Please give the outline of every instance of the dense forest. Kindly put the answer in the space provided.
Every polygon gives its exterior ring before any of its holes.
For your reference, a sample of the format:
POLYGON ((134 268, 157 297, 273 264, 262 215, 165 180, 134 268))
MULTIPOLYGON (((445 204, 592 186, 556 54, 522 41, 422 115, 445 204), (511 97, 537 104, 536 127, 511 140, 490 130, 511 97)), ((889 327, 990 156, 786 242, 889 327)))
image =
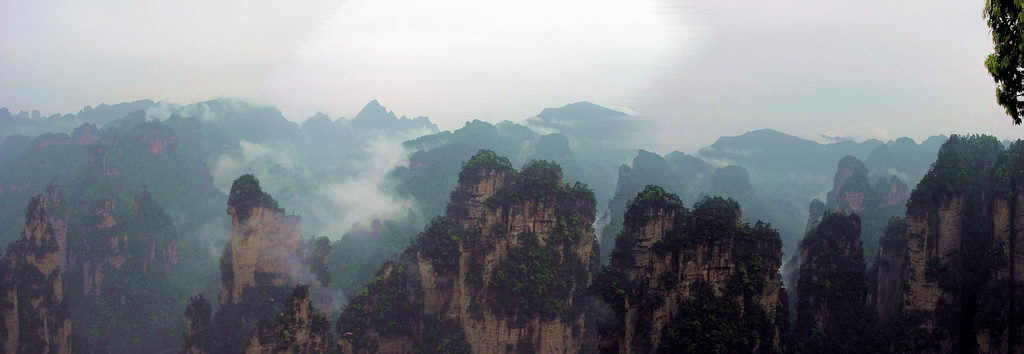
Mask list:
POLYGON ((75 114, 44 116, 0 109, 0 315, 0 344, 8 353, 265 353, 674 352, 713 353, 1014 352, 1024 349, 1020 297, 1024 287, 1024 143, 980 135, 935 136, 919 143, 909 138, 821 143, 766 129, 725 137, 694 152, 655 153, 627 135, 634 123, 629 114, 585 102, 547 109, 519 123, 474 120, 457 129, 442 132, 429 118, 397 116, 374 100, 350 119, 319 114, 299 123, 288 121, 278 109, 229 99, 176 106, 145 100, 86 108, 75 114))

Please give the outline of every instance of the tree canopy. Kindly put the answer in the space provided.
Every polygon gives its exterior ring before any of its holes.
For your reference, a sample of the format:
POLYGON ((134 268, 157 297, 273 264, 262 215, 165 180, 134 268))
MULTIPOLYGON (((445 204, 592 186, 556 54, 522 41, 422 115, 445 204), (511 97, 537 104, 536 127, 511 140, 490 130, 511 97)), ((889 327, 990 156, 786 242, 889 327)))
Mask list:
POLYGON ((984 11, 984 15, 991 30, 994 47, 994 52, 987 57, 985 64, 997 85, 996 92, 997 103, 1003 106, 1015 124, 1021 124, 1021 116, 1024 111, 1024 102, 1022 98, 1024 94, 1024 73, 1021 69, 1024 65, 1024 34, 1022 30, 1021 15, 1024 1, 1020 0, 987 0, 984 11))

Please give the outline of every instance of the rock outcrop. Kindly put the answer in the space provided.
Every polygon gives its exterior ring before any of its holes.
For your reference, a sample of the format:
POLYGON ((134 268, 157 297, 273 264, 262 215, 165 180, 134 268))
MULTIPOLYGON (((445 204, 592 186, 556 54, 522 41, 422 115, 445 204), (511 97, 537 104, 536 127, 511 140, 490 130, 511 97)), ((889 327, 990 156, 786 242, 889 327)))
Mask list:
POLYGON ((1024 249, 1019 238, 1024 220, 1022 192, 1024 188, 1024 142, 1016 141, 1007 150, 997 139, 987 136, 954 136, 940 148, 937 160, 913 192, 908 205, 904 237, 898 229, 893 232, 896 236, 883 243, 875 273, 873 302, 884 332, 893 334, 887 343, 889 349, 922 352, 970 352, 993 353, 1018 352, 1024 349, 1021 344, 1022 326, 1018 296, 1024 285, 1024 249))
POLYGON ((165 275, 174 269, 178 262, 177 236, 169 216, 146 191, 135 197, 135 201, 126 215, 118 212, 116 202, 110 199, 102 199, 94 205, 91 211, 92 216, 91 221, 80 227, 77 231, 73 246, 77 252, 71 254, 71 270, 74 274, 75 283, 71 288, 75 290, 75 296, 107 296, 117 298, 123 296, 115 294, 120 291, 119 284, 110 285, 107 280, 111 277, 118 279, 124 273, 147 275, 153 280, 165 275))
POLYGON ((569 185, 562 182, 561 168, 552 163, 537 160, 528 164, 518 173, 507 160, 490 151, 481 150, 465 164, 445 215, 434 220, 397 260, 385 264, 365 290, 352 299, 337 321, 341 352, 369 352, 392 353, 418 350, 425 352, 585 352, 593 350, 594 340, 588 337, 587 292, 596 251, 593 229, 595 202, 592 192, 582 184, 569 185))
MULTIPOLYGON (((895 176, 880 178, 872 185, 869 180, 868 170, 864 163, 852 156, 847 156, 839 161, 834 179, 833 189, 828 193, 824 209, 837 212, 856 213, 861 219, 861 237, 866 263, 871 264, 878 252, 879 240, 884 236, 886 227, 890 218, 901 216, 905 213, 905 203, 909 197, 909 189, 905 183, 895 176)), ((808 231, 814 224, 809 221, 808 231)), ((816 213, 812 211, 812 217, 816 213)))
POLYGON ((190 299, 188 306, 185 311, 186 323, 186 331, 184 337, 184 348, 183 352, 187 354, 198 354, 214 352, 214 335, 212 319, 212 308, 210 302, 200 294, 190 299))
POLYGON ((794 329, 795 347, 790 349, 796 352, 819 353, 827 352, 856 353, 864 348, 870 328, 869 314, 865 305, 868 292, 864 261, 860 238, 861 220, 856 214, 826 212, 819 223, 809 232, 800 245, 800 265, 798 282, 799 298, 796 308, 796 321, 794 329))
POLYGON ((904 271, 908 264, 907 239, 907 224, 905 218, 892 218, 887 226, 885 234, 881 240, 878 254, 868 276, 869 284, 869 304, 874 310, 875 318, 878 324, 884 325, 888 324, 898 316, 902 310, 903 300, 902 295, 906 281, 904 271))
POLYGON ((211 314, 209 302, 201 295, 193 297, 185 311, 186 321, 184 351, 188 353, 226 353, 329 352, 333 347, 329 321, 313 310, 312 303, 318 301, 331 306, 330 293, 324 287, 330 281, 326 269, 326 258, 330 251, 329 239, 322 237, 306 245, 301 239, 299 217, 286 214, 273 197, 263 191, 255 176, 246 174, 234 181, 228 201, 228 213, 232 219, 232 233, 230 242, 225 248, 220 265, 222 283, 219 309, 211 314))
POLYGON ((696 198, 705 190, 704 185, 714 170, 712 166, 696 157, 678 152, 674 152, 663 157, 641 149, 633 159, 631 165, 624 164, 619 167, 615 193, 612 199, 608 201, 608 224, 601 230, 602 260, 607 261, 614 247, 616 237, 622 232, 624 223, 623 218, 627 210, 629 201, 644 189, 646 185, 658 185, 670 192, 680 195, 684 199, 696 198))
POLYGON ((63 277, 64 249, 66 226, 66 206, 62 205, 61 192, 53 183, 47 195, 37 195, 32 198, 25 212, 25 225, 22 238, 10 244, 4 257, 0 258, 0 311, 3 317, 0 341, 5 353, 69 353, 71 348, 69 338, 71 325, 65 297, 63 277))
POLYGON ((330 322, 321 314, 314 311, 309 295, 308 286, 300 286, 296 286, 291 296, 287 299, 283 310, 272 324, 259 323, 249 337, 249 341, 245 349, 245 353, 328 353, 333 346, 330 322))
POLYGON ((641 353, 667 350, 708 351, 743 352, 773 352, 779 349, 781 327, 785 327, 785 298, 778 269, 781 264, 781 242, 777 231, 766 224, 749 225, 740 222, 741 212, 737 202, 717 197, 705 199, 697 203, 692 211, 684 208, 678 197, 655 186, 649 186, 631 202, 625 217, 625 230, 617 240, 610 267, 606 268, 595 283, 595 289, 617 314, 611 323, 602 325, 602 352, 641 353))
POLYGON ((262 190, 258 182, 253 175, 244 175, 234 181, 230 193, 227 211, 232 221, 232 232, 230 241, 221 259, 222 277, 221 303, 240 303, 246 290, 259 287, 277 287, 289 285, 299 277, 303 263, 300 231, 301 225, 297 216, 286 215, 277 205, 276 201, 262 190))

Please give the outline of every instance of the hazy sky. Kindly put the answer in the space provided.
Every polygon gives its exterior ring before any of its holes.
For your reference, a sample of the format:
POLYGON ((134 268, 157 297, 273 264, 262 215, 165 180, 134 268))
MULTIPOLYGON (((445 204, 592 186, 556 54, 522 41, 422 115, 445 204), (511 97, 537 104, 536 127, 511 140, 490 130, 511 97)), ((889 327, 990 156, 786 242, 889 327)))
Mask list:
POLYGON ((45 114, 78 111, 82 106, 147 98, 185 103, 220 97, 236 97, 279 106, 291 120, 301 120, 318 110, 336 116, 350 116, 373 98, 400 114, 427 115, 447 129, 473 118, 521 120, 546 108, 586 99, 610 107, 629 108, 660 124, 651 148, 692 150, 717 138, 766 127, 808 137, 824 134, 862 138, 923 137, 938 133, 981 132, 1006 137, 1024 137, 1024 128, 1010 126, 994 99, 994 86, 981 64, 992 46, 981 12, 984 0, 928 0, 839 2, 796 0, 764 2, 620 0, 420 1, 160 1, 0 1, 0 105, 16 110, 40 109, 45 114))

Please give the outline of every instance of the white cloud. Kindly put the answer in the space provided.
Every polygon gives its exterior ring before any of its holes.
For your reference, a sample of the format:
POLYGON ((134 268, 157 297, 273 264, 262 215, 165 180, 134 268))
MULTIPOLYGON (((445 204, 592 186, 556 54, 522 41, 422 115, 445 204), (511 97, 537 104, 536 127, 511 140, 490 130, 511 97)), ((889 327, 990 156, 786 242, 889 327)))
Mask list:
POLYGON ((370 99, 383 99, 397 111, 418 112, 440 120, 444 127, 454 127, 487 111, 493 119, 521 119, 538 112, 542 108, 583 100, 626 104, 686 43, 680 27, 668 12, 661 11, 656 0, 477 1, 473 0, 413 1, 347 1, 324 23, 318 34, 305 43, 268 82, 267 97, 295 116, 307 116, 317 109, 341 113, 353 112, 370 99))
POLYGON ((333 239, 337 239, 358 226, 366 226, 375 219, 394 220, 409 216, 413 209, 413 203, 409 200, 396 196, 387 189, 386 178, 389 171, 400 165, 406 165, 408 161, 407 153, 400 143, 405 139, 393 139, 379 138, 370 142, 366 148, 367 158, 363 160, 362 166, 358 166, 354 175, 341 181, 327 183, 318 188, 317 196, 322 198, 319 202, 323 207, 316 208, 314 212, 323 226, 324 232, 333 239))

